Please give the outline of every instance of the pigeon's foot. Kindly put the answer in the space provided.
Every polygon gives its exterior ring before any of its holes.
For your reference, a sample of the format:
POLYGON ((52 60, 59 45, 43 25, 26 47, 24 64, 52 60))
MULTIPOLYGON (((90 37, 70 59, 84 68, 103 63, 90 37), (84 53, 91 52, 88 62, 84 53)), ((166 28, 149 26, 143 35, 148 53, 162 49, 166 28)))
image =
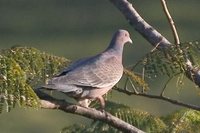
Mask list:
POLYGON ((106 110, 101 108, 100 110, 102 113, 103 114, 104 114, 107 118, 109 113, 105 111, 106 110))
POLYGON ((78 101, 79 105, 83 107, 88 108, 91 102, 91 100, 87 99, 83 99, 78 101))

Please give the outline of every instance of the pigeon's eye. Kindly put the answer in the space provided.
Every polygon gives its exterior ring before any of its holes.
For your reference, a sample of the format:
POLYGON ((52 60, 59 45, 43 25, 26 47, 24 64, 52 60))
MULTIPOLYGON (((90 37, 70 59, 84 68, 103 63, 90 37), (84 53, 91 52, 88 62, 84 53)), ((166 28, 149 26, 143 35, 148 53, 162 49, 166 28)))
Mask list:
POLYGON ((128 37, 128 34, 125 33, 125 37, 128 37))

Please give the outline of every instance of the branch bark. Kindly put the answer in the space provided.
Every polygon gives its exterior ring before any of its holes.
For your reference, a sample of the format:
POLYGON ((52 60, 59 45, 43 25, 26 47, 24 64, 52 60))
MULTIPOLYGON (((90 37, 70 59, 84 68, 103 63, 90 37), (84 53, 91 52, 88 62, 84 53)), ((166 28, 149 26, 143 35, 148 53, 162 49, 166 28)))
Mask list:
MULTIPOLYGON (((146 22, 138 13, 134 8, 132 4, 126 0, 108 0, 112 3, 118 8, 128 21, 135 29, 137 31, 151 44, 155 47, 156 47, 160 50, 163 48, 168 48, 172 43, 169 41, 155 29, 146 22), (159 46, 158 47, 155 45, 159 44, 159 46)), ((186 65, 186 76, 191 80, 197 85, 200 87, 200 69, 193 66, 193 65, 188 58, 186 65), (191 65, 188 65, 189 64, 191 65)))
POLYGON ((155 29, 144 20, 133 7, 131 3, 130 3, 126 0, 110 0, 110 2, 111 2, 118 8, 128 21, 135 29, 137 31, 148 41, 155 47, 158 43, 159 45, 158 49, 159 48, 165 48, 172 44, 171 43, 155 29))
POLYGON ((43 92, 37 89, 38 90, 35 90, 36 93, 41 100, 40 99, 41 107, 41 108, 48 109, 58 109, 65 112, 70 113, 71 113, 87 117, 92 119, 101 121, 106 123, 124 132, 131 133, 145 133, 143 131, 116 117, 107 112, 102 112, 97 110, 93 108, 87 108, 83 107, 73 104, 67 102, 63 100, 59 100, 54 98, 43 92))

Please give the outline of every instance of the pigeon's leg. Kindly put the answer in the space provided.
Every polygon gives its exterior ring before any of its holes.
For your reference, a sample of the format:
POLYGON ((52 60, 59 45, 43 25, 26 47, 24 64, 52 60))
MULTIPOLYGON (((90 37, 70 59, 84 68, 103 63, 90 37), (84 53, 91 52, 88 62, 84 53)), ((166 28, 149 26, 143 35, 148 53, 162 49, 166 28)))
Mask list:
POLYGON ((101 96, 97 97, 98 101, 99 100, 101 107, 102 110, 104 110, 105 106, 105 101, 103 97, 101 96))
POLYGON ((97 97, 97 98, 100 102, 101 106, 100 111, 104 114, 105 114, 106 117, 108 117, 108 115, 106 111, 105 110, 105 101, 103 97, 101 96, 97 97))
POLYGON ((84 107, 88 108, 91 102, 91 100, 87 99, 82 99, 78 101, 79 105, 84 107))

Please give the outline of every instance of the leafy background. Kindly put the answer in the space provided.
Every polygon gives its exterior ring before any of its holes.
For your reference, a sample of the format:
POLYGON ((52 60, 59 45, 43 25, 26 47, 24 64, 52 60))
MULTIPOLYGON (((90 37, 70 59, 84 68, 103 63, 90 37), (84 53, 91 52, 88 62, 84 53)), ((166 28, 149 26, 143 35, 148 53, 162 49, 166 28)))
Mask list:
MULTIPOLYGON (((134 42, 134 45, 126 45, 124 53, 124 62, 125 66, 136 62, 153 48, 130 26, 118 10, 107 0, 96 1, 90 0, 83 2, 71 0, 45 0, 41 1, 37 0, 32 1, 30 0, 0 0, 0 48, 2 49, 9 48, 14 45, 19 46, 31 46, 55 55, 62 56, 73 60, 82 57, 93 55, 101 51, 107 46, 114 31, 120 28, 128 29, 134 42)), ((4 113, 0 115, 0 127, 2 133, 14 133, 28 132, 32 133, 41 132, 45 133, 52 132, 59 132, 63 127, 72 125, 74 123, 89 123, 88 119, 78 116, 64 113, 60 111, 50 110, 40 110, 16 108, 9 113, 4 113)), ((182 42, 187 41, 195 40, 199 39, 200 27, 199 0, 186 0, 178 1, 168 0, 170 10, 176 24, 182 42)), ((112 101, 128 105, 131 107, 146 111, 153 115, 160 116, 166 115, 181 108, 174 105, 162 101, 149 99, 133 96, 128 96, 114 91, 107 97, 112 101)), ((159 0, 149 1, 132 0, 133 4, 146 21, 152 25, 171 41, 173 42, 173 38, 167 22, 162 10, 159 0)), ((198 104, 199 98, 198 89, 189 81, 185 80, 185 84, 180 90, 175 87, 176 81, 170 82, 166 94, 181 100, 198 104)), ((152 92, 157 92, 162 86, 165 80, 160 78, 150 79, 151 89, 152 92)), ((64 98, 64 95, 60 96, 64 98)))

